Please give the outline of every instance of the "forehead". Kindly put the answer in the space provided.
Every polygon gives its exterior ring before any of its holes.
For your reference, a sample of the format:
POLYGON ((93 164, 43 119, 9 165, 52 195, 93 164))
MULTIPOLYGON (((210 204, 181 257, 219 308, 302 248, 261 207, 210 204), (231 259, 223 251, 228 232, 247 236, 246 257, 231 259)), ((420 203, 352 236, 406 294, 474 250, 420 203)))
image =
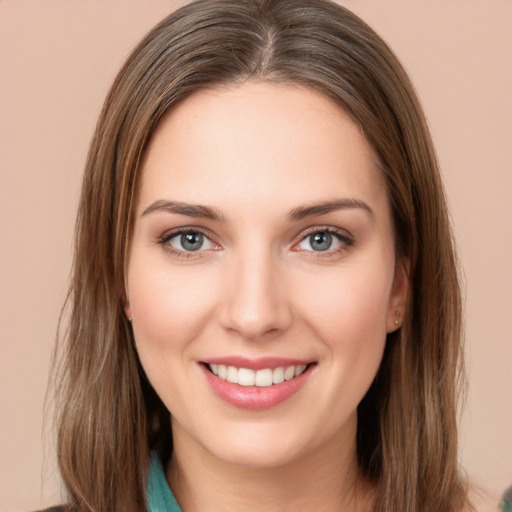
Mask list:
POLYGON ((243 198, 246 205, 270 200, 293 208, 294 203, 341 196, 356 196, 360 199, 376 203, 386 200, 384 182, 373 152, 360 129, 342 108, 318 92, 302 87, 262 82, 247 82, 242 85, 196 92, 173 108, 160 123, 149 144, 142 167, 142 174, 139 209, 150 201, 168 196, 172 199, 210 204, 218 199, 227 202, 243 198))

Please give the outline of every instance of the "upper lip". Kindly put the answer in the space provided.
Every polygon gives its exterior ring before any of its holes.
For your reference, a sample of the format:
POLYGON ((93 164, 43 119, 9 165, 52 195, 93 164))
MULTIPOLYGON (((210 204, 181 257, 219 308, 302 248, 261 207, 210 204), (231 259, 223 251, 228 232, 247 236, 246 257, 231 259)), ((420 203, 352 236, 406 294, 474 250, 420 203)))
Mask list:
POLYGON ((225 357, 216 357, 203 360, 200 362, 207 364, 213 364, 231 366, 238 368, 245 368, 254 370, 267 369, 267 368, 274 369, 280 367, 285 367, 303 365, 307 365, 315 361, 310 360, 290 358, 272 357, 250 358, 242 356, 227 356, 225 357))

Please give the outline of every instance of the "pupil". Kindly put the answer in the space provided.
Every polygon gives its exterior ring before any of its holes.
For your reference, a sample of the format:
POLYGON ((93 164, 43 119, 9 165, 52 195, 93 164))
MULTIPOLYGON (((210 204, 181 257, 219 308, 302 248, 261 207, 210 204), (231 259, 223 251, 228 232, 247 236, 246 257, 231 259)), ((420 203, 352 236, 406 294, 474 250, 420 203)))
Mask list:
POLYGON ((331 245, 332 240, 332 236, 328 233, 317 233, 312 236, 311 246, 314 250, 319 251, 324 251, 329 249, 331 245))
POLYGON ((198 250, 202 246, 203 240, 203 235, 200 233, 186 233, 181 236, 181 243, 183 248, 189 251, 194 251, 198 250))

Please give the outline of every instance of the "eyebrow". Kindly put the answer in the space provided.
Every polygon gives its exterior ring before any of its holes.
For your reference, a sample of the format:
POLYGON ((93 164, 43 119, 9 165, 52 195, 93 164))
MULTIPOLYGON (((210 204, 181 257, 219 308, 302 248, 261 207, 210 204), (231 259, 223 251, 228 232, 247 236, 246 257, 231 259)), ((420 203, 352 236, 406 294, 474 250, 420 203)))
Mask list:
MULTIPOLYGON (((205 218, 211 220, 223 222, 225 221, 223 214, 218 210, 210 206, 166 200, 157 200, 150 204, 143 212, 140 216, 144 216, 156 212, 164 212, 178 214, 198 218, 205 218)), ((323 215, 337 210, 358 208, 364 210, 373 218, 375 214, 368 204, 358 199, 350 198, 344 198, 322 202, 310 205, 302 205, 291 210, 288 214, 289 221, 298 221, 309 217, 323 215)))
POLYGON ((179 214, 199 218, 204 218, 216 221, 224 221, 224 216, 216 209, 205 205, 191 204, 180 202, 164 200, 157 200, 149 205, 140 216, 144 216, 156 212, 165 212, 179 214))
POLYGON ((373 218, 375 214, 368 204, 358 199, 352 198, 342 198, 310 205, 306 205, 300 206, 291 210, 288 216, 291 221, 295 221, 314 216, 323 215, 337 210, 358 208, 365 211, 373 218))

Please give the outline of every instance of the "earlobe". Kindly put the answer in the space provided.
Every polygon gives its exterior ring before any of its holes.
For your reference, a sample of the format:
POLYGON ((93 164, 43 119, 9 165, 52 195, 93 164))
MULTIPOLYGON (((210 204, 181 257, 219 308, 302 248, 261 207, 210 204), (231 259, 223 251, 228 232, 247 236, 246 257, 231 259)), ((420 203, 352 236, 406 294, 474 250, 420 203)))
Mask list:
POLYGON ((387 332, 390 333, 399 329, 403 322, 410 284, 410 279, 409 274, 410 266, 409 259, 401 258, 396 261, 394 280, 391 295, 389 301, 387 315, 387 332))
POLYGON ((397 310, 395 314, 395 326, 399 327, 400 323, 400 314, 401 316, 400 310, 397 310))
POLYGON ((130 306, 128 302, 125 302, 124 307, 124 312, 127 319, 127 320, 131 322, 132 321, 131 310, 130 306))

